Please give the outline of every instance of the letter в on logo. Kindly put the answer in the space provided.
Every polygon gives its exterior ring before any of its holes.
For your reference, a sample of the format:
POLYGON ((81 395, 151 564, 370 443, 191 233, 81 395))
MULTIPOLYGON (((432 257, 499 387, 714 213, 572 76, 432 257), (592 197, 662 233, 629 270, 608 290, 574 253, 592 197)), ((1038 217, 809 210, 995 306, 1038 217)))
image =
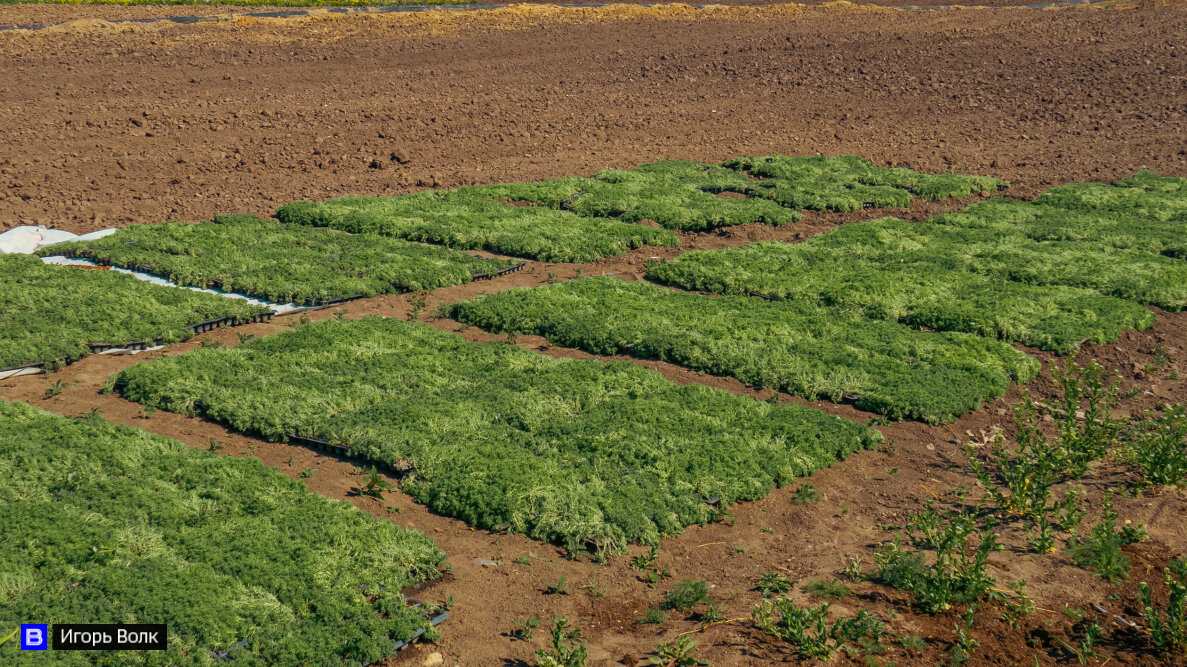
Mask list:
POLYGON ((21 638, 21 650, 48 650, 48 637, 47 624, 22 624, 20 636, 21 638))

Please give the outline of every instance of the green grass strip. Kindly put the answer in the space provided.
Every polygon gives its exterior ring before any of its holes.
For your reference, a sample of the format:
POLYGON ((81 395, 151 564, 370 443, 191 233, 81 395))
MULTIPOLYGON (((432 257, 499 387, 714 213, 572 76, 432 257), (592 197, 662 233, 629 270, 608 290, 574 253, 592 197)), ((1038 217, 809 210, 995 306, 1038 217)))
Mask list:
POLYGON ((936 216, 924 222, 912 223, 893 218, 849 224, 812 239, 807 245, 816 250, 831 250, 839 257, 852 258, 871 263, 894 264, 922 263, 952 272, 973 272, 1002 280, 1035 285, 1060 285, 1089 288, 1105 294, 1174 311, 1182 310, 1187 304, 1187 262, 1135 249, 1127 249, 1093 241, 1057 241, 1037 242, 1010 224, 963 226, 942 223, 963 213, 950 216, 936 216))
POLYGON ((948 174, 929 175, 902 168, 877 168, 869 161, 857 156, 828 156, 792 157, 780 155, 745 157, 726 161, 721 166, 747 173, 759 179, 757 195, 793 209, 855 211, 865 208, 908 207, 913 196, 932 201, 989 193, 1009 187, 1005 181, 989 177, 948 174))
POLYGON ((674 246, 678 240, 668 231, 632 224, 648 221, 666 229, 699 232, 721 227, 760 222, 772 225, 790 224, 803 218, 798 209, 856 210, 873 206, 907 207, 913 196, 935 199, 967 196, 1006 187, 1004 182, 987 177, 948 175, 931 176, 906 169, 882 169, 859 157, 772 157, 735 159, 719 165, 673 160, 655 162, 628 170, 608 169, 590 178, 566 178, 526 184, 519 183, 423 192, 395 197, 356 197, 314 202, 296 202, 280 207, 275 216, 282 221, 359 232, 368 232, 462 248, 481 248, 508 255, 557 262, 579 262, 617 255, 643 245, 674 246))
POLYGON ((330 200, 321 203, 295 202, 279 208, 275 216, 283 222, 338 229, 354 233, 369 233, 463 249, 482 249, 505 255, 555 262, 582 262, 619 255, 640 246, 676 246, 679 240, 671 231, 602 218, 590 218, 544 207, 512 206, 485 196, 470 187, 449 191, 427 191, 396 197, 361 197, 330 200))
POLYGON ((649 270, 647 278, 686 289, 729 294, 755 294, 777 299, 798 300, 851 310, 871 318, 890 320, 941 331, 958 331, 1017 342, 1061 353, 1075 351, 1083 340, 1099 343, 1113 341, 1126 329, 1145 329, 1153 323, 1154 315, 1141 305, 1082 288, 1053 285, 1030 285, 958 270, 946 261, 914 261, 905 263, 864 260, 841 249, 827 248, 830 232, 797 245, 769 242, 722 250, 689 252, 649 270))
POLYGON ((126 398, 171 411, 202 415, 243 431, 278 440, 291 431, 353 446, 364 456, 383 462, 411 461, 415 470, 402 488, 434 511, 484 529, 505 529, 561 544, 574 552, 616 553, 635 541, 649 542, 713 518, 718 506, 765 497, 771 490, 879 442, 881 435, 865 427, 800 405, 774 405, 699 385, 679 386, 631 362, 604 363, 555 359, 503 343, 477 344, 422 324, 373 317, 342 322, 327 320, 230 348, 203 349, 134 366, 117 375, 126 398))
POLYGON ((425 290, 471 282, 475 273, 491 275, 518 262, 475 257, 462 252, 393 239, 285 224, 244 215, 229 215, 201 224, 168 223, 151 225, 132 225, 101 239, 60 244, 43 250, 40 254, 75 253, 126 268, 142 265, 180 285, 204 287, 212 286, 278 303, 303 302, 425 290))
POLYGON ((866 319, 856 314, 802 302, 776 303, 754 297, 714 297, 686 293, 643 282, 628 283, 613 277, 589 277, 545 287, 516 289, 452 304, 446 311, 461 321, 495 331, 543 334, 553 341, 598 354, 626 353, 637 357, 669 361, 704 372, 731 376, 758 386, 772 387, 810 399, 842 400, 846 394, 856 395, 855 406, 896 419, 908 418, 932 422, 947 422, 1005 393, 1012 379, 1023 382, 1036 376, 1038 362, 1005 343, 959 333, 924 333, 899 324, 866 319))
MULTIPOLYGON (((1173 206, 1166 202, 1170 197, 1162 196, 1163 204, 1142 203, 1143 195, 1130 192, 1131 198, 1127 204, 1131 211, 1111 210, 1100 211, 1084 208, 1084 199, 1074 199, 1070 194, 1076 191, 1054 188, 1033 203, 997 198, 971 205, 962 212, 933 217, 930 221, 965 228, 992 228, 1013 227, 1016 232, 1038 241, 1088 242, 1130 250, 1137 250, 1187 260, 1187 217, 1180 213, 1168 215, 1173 206), (1137 215, 1132 212, 1153 213, 1164 218, 1137 215), (1061 208, 1051 203, 1078 207, 1061 208)), ((1124 208, 1116 199, 1124 200, 1125 188, 1094 185, 1091 190, 1103 197, 1099 200, 1114 208, 1124 208), (1112 199, 1103 196, 1108 193, 1118 195, 1112 199)), ((1178 197, 1187 202, 1187 190, 1178 190, 1178 197)))
MULTIPOLYGON (((430 538, 307 491, 303 485, 253 459, 237 459, 190 448, 180 442, 110 423, 98 417, 72 419, 48 414, 22 403, 0 402, 0 522, 5 528, 0 550, 0 628, 23 623, 163 623, 168 625, 168 649, 163 652, 54 652, 54 665, 210 665, 213 652, 225 651, 242 640, 247 644, 229 651, 234 664, 335 665, 379 662, 395 653, 394 642, 407 639, 428 623, 403 605, 400 590, 437 575, 436 567, 445 557, 430 538)), ((45 656, 0 646, 4 665, 44 665, 45 656)))
POLYGON ((510 184, 477 188, 487 196, 516 201, 526 201, 591 217, 615 218, 627 222, 651 221, 669 229, 688 231, 706 231, 719 227, 760 222, 772 225, 792 223, 802 219, 802 214, 765 199, 748 197, 719 197, 719 193, 736 193, 741 195, 757 192, 757 182, 736 171, 698 162, 667 160, 644 165, 630 170, 607 169, 590 178, 567 178, 531 184, 510 184))
POLYGON ((0 368, 51 361, 63 357, 76 359, 88 353, 87 343, 120 345, 127 342, 163 338, 165 342, 184 340, 194 335, 188 324, 224 317, 246 319, 269 311, 264 307, 251 305, 242 300, 184 289, 154 285, 114 271, 85 270, 45 264, 38 258, 24 255, 0 255, 0 368))
POLYGON ((1187 178, 1177 177, 1160 177, 1148 171, 1144 171, 1110 185, 1098 183, 1078 183, 1052 188, 1036 199, 1036 203, 1071 210, 1094 213, 1119 214, 1128 217, 1144 218, 1169 223, 1177 223, 1182 231, 1187 225, 1187 178))

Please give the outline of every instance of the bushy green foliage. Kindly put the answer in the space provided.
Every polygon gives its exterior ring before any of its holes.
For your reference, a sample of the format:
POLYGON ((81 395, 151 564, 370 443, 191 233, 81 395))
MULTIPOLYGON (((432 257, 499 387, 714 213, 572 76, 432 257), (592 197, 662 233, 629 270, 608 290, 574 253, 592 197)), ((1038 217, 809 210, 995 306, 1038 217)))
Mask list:
POLYGON ((656 652, 656 656, 650 657, 649 665, 659 665, 665 667, 695 667, 712 663, 695 658, 693 654, 697 645, 688 635, 682 635, 672 642, 661 642, 656 652))
POLYGON ((812 239, 807 243, 830 261, 837 253, 874 264, 919 264, 947 272, 969 272, 1007 281, 1032 285, 1059 285, 1091 289, 1104 294, 1176 311, 1187 305, 1187 265, 1180 260, 1136 249, 1126 249, 1090 240, 1062 241, 1037 241, 1022 233, 1017 225, 1006 223, 965 226, 945 224, 945 219, 966 214, 939 216, 923 222, 908 222, 894 218, 848 224, 812 239))
POLYGON ((483 249, 502 254, 554 262, 581 262, 618 255, 640 246, 676 246, 677 238, 671 231, 609 219, 583 217, 573 213, 539 206, 513 206, 484 195, 476 188, 463 188, 456 190, 426 191, 395 197, 359 197, 330 200, 320 203, 296 202, 282 206, 275 215, 282 222, 331 228, 359 234, 364 233, 438 244, 461 249, 483 249))
POLYGON ((1139 430, 1129 448, 1129 457, 1141 470, 1139 485, 1179 485, 1187 475, 1187 412, 1181 404, 1161 406, 1161 414, 1157 416, 1148 411, 1139 426, 1139 430))
POLYGON ((1187 305, 1187 267, 1171 257, 1187 257, 1187 192, 1182 179, 1163 179, 1144 172, 1115 185, 1075 184, 1050 190, 1033 203, 996 199, 971 205, 960 213, 936 216, 921 224, 888 219, 848 225, 798 244, 760 243, 738 248, 688 253, 650 270, 648 277, 667 284, 714 293, 758 295, 778 299, 796 299, 843 307, 877 319, 890 319, 935 330, 961 331, 1010 340, 1063 353, 1077 349, 1081 341, 1109 342, 1125 328, 1146 328, 1154 318, 1140 303, 1177 311, 1187 305))
POLYGON ((1140 583, 1140 600, 1144 616, 1151 634, 1151 639, 1155 645, 1165 650, 1182 652, 1187 651, 1187 562, 1177 560, 1164 570, 1164 580, 1168 588, 1168 601, 1165 608, 1160 608, 1153 600, 1153 596, 1150 586, 1144 581, 1140 583))
POLYGON ((857 156, 821 156, 795 157, 774 155, 763 157, 746 157, 725 161, 722 166, 747 172, 764 180, 756 184, 759 196, 772 199, 789 208, 818 210, 853 211, 871 207, 908 207, 913 196, 933 201, 995 191, 1009 187, 1004 181, 989 177, 954 175, 927 175, 903 168, 877 168, 869 161, 857 156))
POLYGON ((1136 527, 1125 525, 1118 529, 1116 525, 1118 514, 1113 508, 1111 495, 1106 494, 1101 521, 1093 526, 1084 539, 1074 538, 1068 541, 1068 552, 1076 564, 1083 568, 1092 570, 1101 577, 1115 584, 1121 582, 1128 575, 1130 564, 1129 558, 1121 551, 1121 546, 1146 540, 1146 534, 1140 524, 1136 527))
POLYGON ((612 277, 587 277, 549 286, 511 290, 454 304, 445 311, 461 321, 498 332, 539 333, 556 342, 603 355, 623 351, 634 356, 674 362, 704 372, 729 375, 751 384, 784 390, 811 400, 855 398, 856 407, 898 419, 909 418, 935 422, 950 420, 1004 393, 1012 380, 1027 381, 1037 373, 1038 362, 1005 343, 957 333, 928 334, 896 323, 874 321, 846 311, 805 302, 776 303, 753 297, 713 297, 685 293, 644 282, 625 282, 612 277))
POLYGON ((553 627, 550 632, 551 643, 549 648, 536 651, 537 667, 585 667, 587 660, 587 647, 582 635, 580 628, 573 626, 567 617, 553 617, 553 627))
POLYGON ((883 623, 861 608, 853 618, 838 618, 829 623, 829 603, 823 603, 818 607, 800 608, 789 598, 776 598, 772 600, 763 600, 755 606, 752 615, 757 628, 794 646, 799 653, 805 657, 827 660, 846 643, 871 638, 879 643, 884 633, 883 623))
POLYGON ((128 275, 107 271, 87 271, 43 263, 39 258, 22 255, 1 255, 0 260, 0 368, 45 362, 64 357, 74 360, 89 353, 88 344, 122 345, 129 342, 162 338, 166 343, 193 337, 193 330, 185 325, 217 318, 232 317, 246 320, 266 312, 267 308, 251 305, 242 300, 188 290, 150 284, 128 275))
POLYGON ((806 505, 815 502, 821 498, 822 495, 811 482, 806 482, 798 487, 793 497, 793 502, 798 505, 806 505))
MULTIPOLYGON (((214 455, 159 436, 109 423, 98 417, 71 419, 50 415, 20 403, 0 402, 0 519, 5 529, 0 545, 0 627, 11 628, 22 622, 167 623, 170 647, 164 653, 56 652, 55 664, 209 665, 209 655, 245 643, 229 652, 235 663, 335 665, 381 661, 394 653, 394 645, 429 623, 406 606, 400 590, 434 575, 445 555, 426 537, 309 492, 303 486, 255 460, 214 455)), ((3 651, 5 664, 42 664, 12 649, 3 651)))
POLYGON ((343 232, 279 223, 246 215, 229 215, 201 224, 168 223, 130 226, 100 239, 62 244, 41 250, 41 254, 70 254, 106 261, 126 269, 141 265, 179 285, 205 287, 212 286, 278 303, 289 303, 425 290, 469 282, 475 273, 491 274, 516 263, 509 260, 487 260, 460 252, 389 238, 347 234, 343 232))
POLYGON ((423 324, 374 317, 340 322, 327 320, 230 348, 199 350, 130 367, 119 374, 125 397, 159 408, 206 416, 242 431, 276 440, 293 431, 349 445, 366 458, 394 464, 402 458, 415 464, 402 488, 435 511, 487 529, 503 528, 560 543, 573 550, 622 551, 630 541, 655 542, 661 534, 677 534, 688 524, 712 520, 719 506, 764 497, 770 490, 878 442, 882 436, 867 428, 800 405, 772 405, 701 385, 679 386, 631 362, 604 363, 555 359, 505 344, 475 344, 423 324))
POLYGON ((1092 465, 1104 459, 1116 440, 1122 423, 1110 415, 1119 400, 1117 379, 1094 361, 1082 368, 1070 359, 1061 367, 1052 364, 1052 373, 1060 390, 1058 398, 1051 404, 1035 404, 1028 395, 1015 405, 1017 431, 1016 446, 1008 447, 1000 430, 966 448, 970 469, 987 492, 986 496, 1003 515, 1021 517, 1033 533, 1030 543, 1036 552, 1045 553, 1054 549, 1053 527, 1073 533, 1080 524, 1084 511, 1081 501, 1084 491, 1065 486, 1062 499, 1056 497, 1054 486, 1082 478, 1092 465), (1056 438, 1049 437, 1044 421, 1055 423, 1056 438))
POLYGON ((1182 187, 1183 178, 1160 178, 1147 172, 1142 172, 1113 186, 1098 184, 1072 184, 1051 189, 1032 203, 998 198, 974 204, 960 213, 938 216, 931 221, 968 228, 983 227, 995 228, 1010 227, 1034 240, 1085 242, 1182 258, 1187 257, 1187 238, 1184 234, 1187 217, 1182 213, 1187 204, 1187 189, 1182 187), (1133 187, 1140 182, 1144 187, 1133 187))
POLYGON ((709 600, 709 590, 707 585, 704 581, 684 580, 666 593, 663 600, 662 608, 686 613, 690 613, 697 604, 709 600))
POLYGON ((755 590, 759 591, 764 598, 768 598, 773 595, 786 593, 794 587, 795 582, 783 575, 778 573, 766 573, 761 576, 756 583, 755 590))
POLYGON ((283 221, 357 232, 369 232, 458 248, 485 249, 508 255, 558 262, 576 262, 617 255, 641 245, 677 245, 672 232, 629 223, 650 221, 670 230, 703 231, 718 227, 758 222, 776 225, 794 222, 803 217, 795 208, 856 210, 866 205, 907 207, 912 195, 937 199, 996 189, 1004 183, 992 178, 946 175, 930 176, 903 169, 878 169, 856 155, 834 158, 773 156, 766 158, 744 158, 719 165, 670 160, 643 165, 630 170, 608 169, 590 178, 564 178, 537 183, 497 185, 421 192, 397 197, 360 197, 314 202, 296 202, 280 207, 275 216, 283 221), (715 196, 724 193, 743 195, 736 197, 715 196))
POLYGON ((834 600, 844 598, 852 593, 851 589, 845 586, 835 579, 829 580, 818 579, 809 581, 801 588, 804 592, 817 597, 829 600, 834 600))
POLYGON ((758 183, 737 171, 697 162, 667 160, 640 166, 630 170, 607 169, 590 178, 566 178, 531 184, 512 184, 484 187, 477 190, 487 196, 516 201, 526 201, 595 218, 613 218, 628 222, 652 221, 666 228, 688 231, 704 231, 718 227, 759 222, 776 225, 799 221, 803 214, 761 198, 728 198, 714 196, 723 192, 746 194, 756 192, 758 183))
POLYGON ((909 520, 911 543, 917 547, 934 551, 934 564, 929 564, 925 553, 904 547, 898 535, 892 542, 883 545, 875 557, 878 578, 883 584, 912 593, 919 607, 930 614, 948 609, 954 604, 972 604, 989 594, 996 580, 987 574, 988 554, 998 548, 998 535, 992 531, 996 523, 991 515, 981 526, 973 516, 956 513, 942 517, 936 522, 909 520))
POLYGON ((1148 171, 1144 171, 1110 185, 1098 183, 1076 183, 1053 188, 1039 197, 1035 202, 1071 210, 1119 215, 1187 225, 1187 178, 1177 177, 1159 177, 1148 171))
POLYGON ((917 256, 911 261, 886 261, 886 257, 866 258, 844 244, 833 246, 832 235, 846 232, 848 225, 797 244, 764 242, 736 248, 689 252, 649 270, 647 278, 686 289, 725 294, 753 294, 775 299, 803 301, 850 310, 870 318, 890 320, 941 331, 958 331, 1007 340, 1060 352, 1074 351, 1082 341, 1105 342, 1115 340, 1123 329, 1144 329, 1152 323, 1155 316, 1141 305, 1087 289, 1062 285, 1033 285, 964 270, 947 259, 917 256))

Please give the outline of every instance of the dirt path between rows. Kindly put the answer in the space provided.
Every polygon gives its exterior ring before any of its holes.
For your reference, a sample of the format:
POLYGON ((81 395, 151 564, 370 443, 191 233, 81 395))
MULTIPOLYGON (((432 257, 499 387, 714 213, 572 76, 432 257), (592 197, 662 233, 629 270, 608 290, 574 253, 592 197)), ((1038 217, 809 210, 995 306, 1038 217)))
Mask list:
MULTIPOLYGON (((40 221, 75 231, 170 218, 195 221, 235 210, 265 214, 286 201, 582 174, 669 157, 713 161, 744 154, 860 153, 880 164, 987 174, 1012 180, 1014 193, 1028 197, 1055 183, 1121 178, 1141 168, 1187 176, 1184 115, 1187 69, 1174 36, 1187 33, 1187 11, 1153 6, 1135 10, 888 12, 848 9, 688 10, 510 10, 480 14, 326 18, 147 28, 92 28, 0 35, 0 104, 10 121, 0 149, 0 228, 40 221)), ((201 420, 160 412, 145 415, 138 405, 99 391, 109 374, 146 359, 191 350, 207 338, 237 345, 236 333, 269 334, 301 324, 300 315, 215 333, 144 356, 91 356, 53 375, 69 385, 60 395, 43 398, 51 380, 35 375, 0 382, 0 395, 69 415, 100 408, 104 417, 208 448, 213 437, 228 456, 256 456, 292 476, 311 467, 310 489, 430 534, 450 556, 455 573, 417 595, 455 601, 438 647, 417 646, 389 663, 419 665, 431 651, 441 651, 447 665, 523 665, 545 641, 544 628, 529 643, 511 638, 514 618, 576 617, 590 643, 590 665, 635 664, 663 641, 699 626, 674 614, 660 627, 635 622, 676 580, 707 580, 728 618, 745 618, 760 595, 751 589, 761 573, 782 572, 799 581, 838 576, 848 555, 872 566, 872 546, 894 535, 885 529, 931 497, 973 482, 953 465, 961 441, 996 424, 1007 425, 1021 388, 948 426, 903 423, 879 427, 895 446, 859 454, 810 478, 824 498, 807 506, 793 503, 797 483, 734 509, 732 518, 663 541, 659 563, 674 576, 651 590, 622 557, 604 566, 565 559, 556 548, 515 535, 492 535, 430 513, 398 491, 377 502, 351 494, 360 481, 355 463, 233 433, 201 420), (565 574, 570 595, 543 594, 565 574), (579 590, 596 574, 601 598, 579 590)), ((1023 554, 1024 536, 1006 530, 1007 551, 990 558, 1000 584, 1026 577, 1039 610, 1011 630, 989 606, 973 630, 979 664, 1067 660, 1053 642, 1080 633, 1058 609, 1096 604, 1132 619, 1135 583, 1187 548, 1181 491, 1118 499, 1122 518, 1145 522, 1152 540, 1133 549, 1134 577, 1117 588, 1074 566, 1064 554, 1023 554)), ((1129 413, 1187 395, 1187 314, 1162 314, 1153 328, 1080 353, 1123 373, 1129 413)), ((475 341, 505 340, 431 315, 435 305, 477 294, 587 275, 642 276, 649 258, 674 256, 676 249, 645 249, 583 266, 531 263, 523 272, 430 293, 421 319, 475 341)), ((955 613, 924 616, 908 610, 904 596, 870 584, 854 584, 856 594, 833 607, 844 614, 860 606, 895 615, 889 631, 928 639, 925 650, 895 649, 883 656, 900 664, 935 664, 951 646, 955 613)), ((742 621, 699 632, 700 656, 720 665, 766 665, 788 657, 742 621)), ((713 234, 683 235, 681 251, 772 239, 792 241, 881 212, 812 215, 789 227, 742 226, 713 234)), ((1133 637, 1101 616, 1107 637, 1100 651, 1114 664, 1157 664, 1133 637)), ((700 382, 765 399, 773 393, 657 362, 639 362, 678 382, 700 382)), ((408 316, 409 295, 353 301, 342 316, 408 316)), ((969 202, 919 203, 896 215, 916 220, 969 202)), ((556 356, 591 357, 522 335, 515 344, 556 356)), ((1119 480, 1108 467, 1089 480, 1089 498, 1098 508, 1102 491, 1119 480)), ((845 406, 812 404, 863 423, 872 417, 845 406)), ((1052 376, 1046 372, 1027 389, 1050 397, 1052 376)))

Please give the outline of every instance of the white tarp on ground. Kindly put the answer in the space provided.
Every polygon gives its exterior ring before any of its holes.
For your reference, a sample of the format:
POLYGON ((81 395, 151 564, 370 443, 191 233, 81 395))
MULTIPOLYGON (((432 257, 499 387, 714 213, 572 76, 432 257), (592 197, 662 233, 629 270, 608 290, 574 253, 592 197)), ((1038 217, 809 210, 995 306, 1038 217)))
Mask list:
MULTIPOLYGON (((101 230, 80 235, 39 226, 20 226, 0 234, 0 254, 31 254, 39 249, 68 241, 98 239, 116 232, 115 228, 101 230)), ((265 305, 277 314, 283 314, 302 309, 297 303, 276 304, 221 290, 179 286, 160 276, 111 266, 113 271, 129 274, 141 280, 164 286, 194 290, 244 300, 254 305, 265 305)), ((44 263, 64 265, 99 266, 87 260, 54 256, 41 258, 44 263)), ((18 376, 44 372, 38 367, 25 367, 0 372, 0 380, 18 376)), ((158 350, 165 346, 154 346, 139 350, 124 348, 111 348, 98 354, 136 354, 143 351, 158 350)))
MULTIPOLYGON (((98 239, 114 233, 119 230, 111 228, 80 235, 39 226, 22 226, 0 233, 0 254, 31 254, 42 248, 70 241, 82 241, 98 239)), ((230 297, 243 299, 254 305, 268 306, 275 314, 284 314, 302 308, 296 303, 276 304, 221 290, 192 287, 184 288, 230 297)), ((131 271, 112 266, 112 270, 132 275, 144 281, 164 286, 179 287, 163 277, 141 272, 131 271)), ((44 262, 53 264, 95 266, 97 265, 87 260, 59 257, 43 257, 44 262)))
MULTIPOLYGON (((8 370, 0 371, 0 380, 3 380, 19 376, 44 373, 44 369, 39 365, 21 367, 8 370)), ((117 355, 138 354, 142 352, 153 351, 163 349, 165 345, 157 345, 140 349, 122 348, 112 348, 96 353, 102 355, 117 355)))
POLYGON ((80 236, 60 230, 49 229, 43 226, 20 226, 7 231, 0 234, 0 254, 30 254, 41 248, 70 241, 81 240, 91 240, 104 237, 118 231, 113 228, 88 233, 80 236))

